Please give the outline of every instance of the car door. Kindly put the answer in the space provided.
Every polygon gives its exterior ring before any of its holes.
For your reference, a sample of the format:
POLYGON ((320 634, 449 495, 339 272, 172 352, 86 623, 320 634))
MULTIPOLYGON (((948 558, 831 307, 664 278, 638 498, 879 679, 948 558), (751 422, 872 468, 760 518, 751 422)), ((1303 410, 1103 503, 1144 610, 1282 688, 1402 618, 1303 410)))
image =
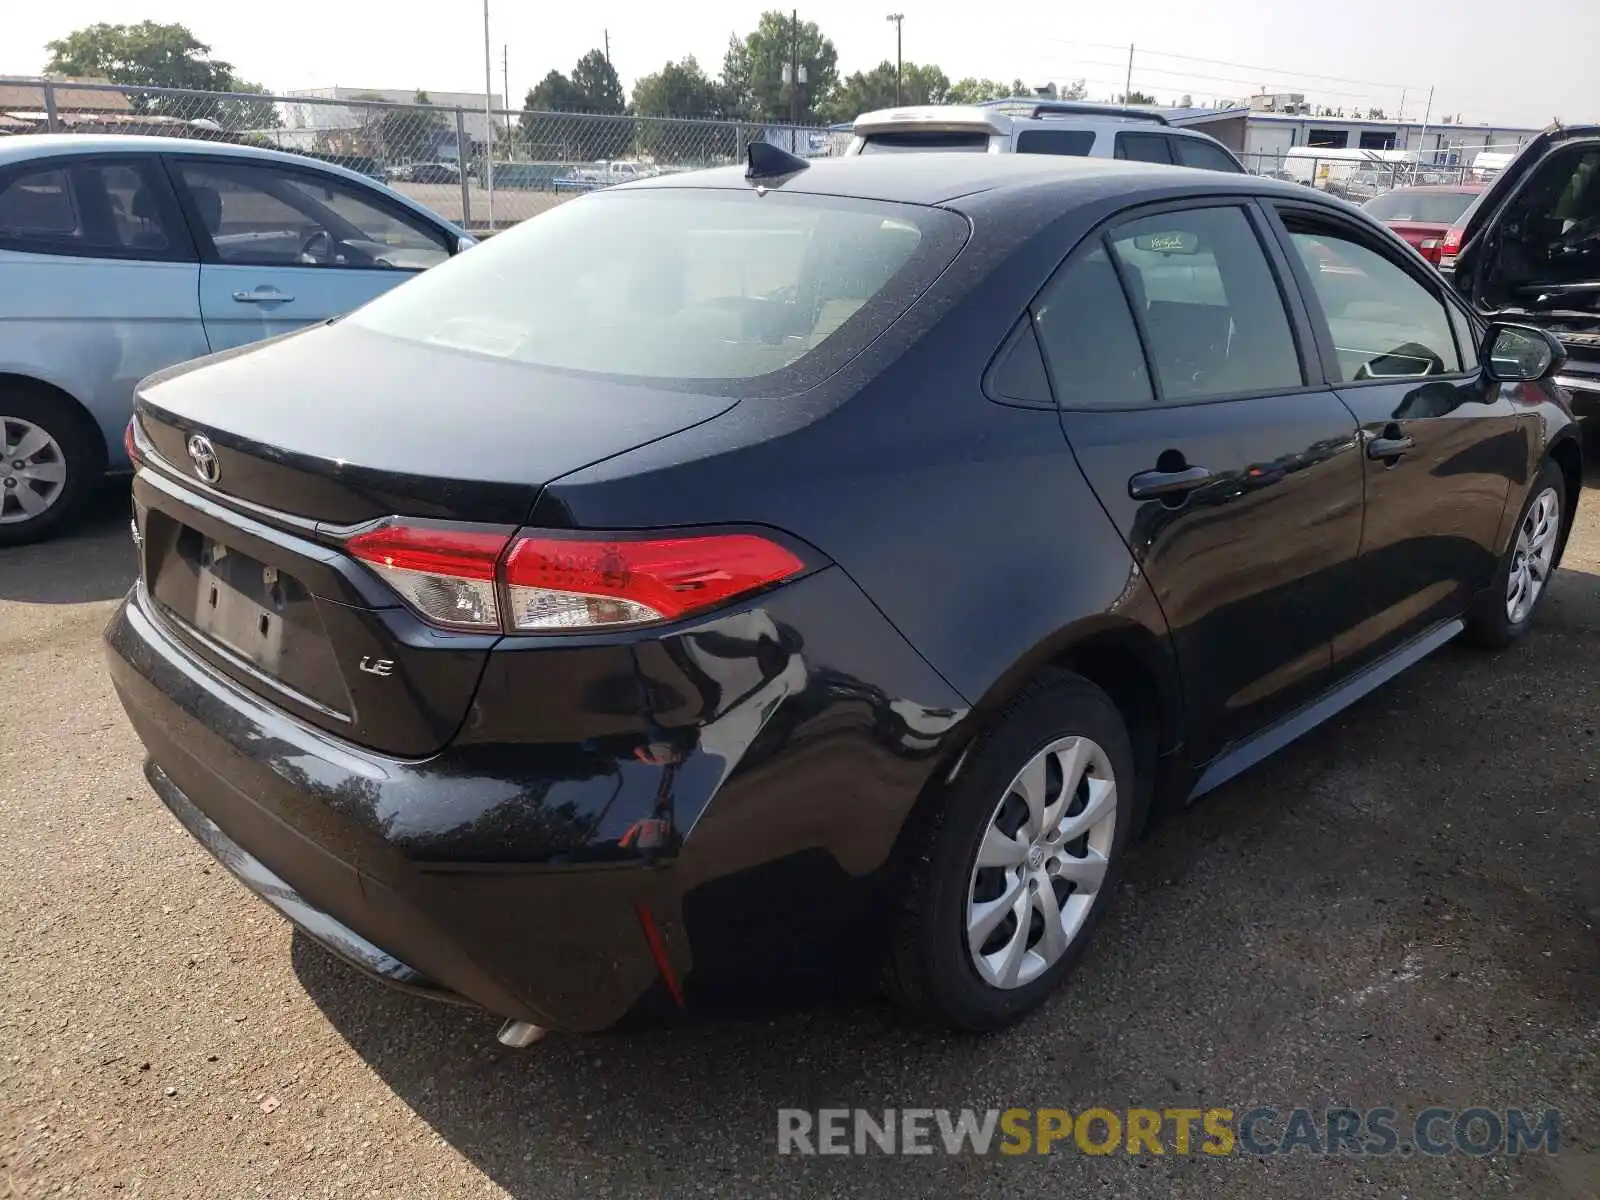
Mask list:
POLYGON ((134 384, 153 371, 207 353, 197 297, 199 262, 158 162, 145 154, 56 156, 22 162, 0 172, 0 371, 48 380, 86 406, 102 428, 113 467, 123 460, 120 432, 130 413, 134 384))
POLYGON ((1429 267, 1381 232, 1317 205, 1276 204, 1279 228, 1306 297, 1330 380, 1361 426, 1367 514, 1354 593, 1360 609, 1335 642, 1335 661, 1352 670, 1461 613, 1476 593, 1490 582, 1498 557, 1499 532, 1512 485, 1524 475, 1530 447, 1513 389, 1501 389, 1479 369, 1476 326, 1429 267))
POLYGON ((1080 246, 1039 297, 1032 312, 1067 438, 1081 467, 1157 595, 1174 638, 1189 715, 1188 753, 1197 767, 1291 712, 1329 683, 1332 636, 1339 627, 1360 541, 1362 513, 1361 470, 1354 418, 1316 373, 1303 311, 1283 283, 1282 253, 1265 234, 1263 215, 1244 202, 1211 200, 1128 218, 1080 246))
POLYGON ((219 351, 342 315, 450 255, 449 235, 373 189, 328 172, 278 163, 172 155, 167 160, 201 252, 199 301, 211 349, 219 351))

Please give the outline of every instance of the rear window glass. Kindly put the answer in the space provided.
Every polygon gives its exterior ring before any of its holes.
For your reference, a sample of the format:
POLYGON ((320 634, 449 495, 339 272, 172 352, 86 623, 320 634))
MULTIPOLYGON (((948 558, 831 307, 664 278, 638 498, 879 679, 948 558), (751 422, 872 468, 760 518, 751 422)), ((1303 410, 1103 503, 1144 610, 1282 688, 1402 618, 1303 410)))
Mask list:
POLYGON ((1016 149, 1018 153, 1050 154, 1068 156, 1089 156, 1095 143, 1095 132, 1087 130, 1075 130, 1031 129, 1018 133, 1016 149))
POLYGON ((1401 188, 1376 197, 1364 205, 1365 210, 1376 219, 1383 221, 1412 221, 1448 225, 1456 223, 1476 197, 1472 192, 1426 192, 1401 188))
POLYGON ((945 151, 988 152, 989 135, 982 132, 923 131, 917 132, 872 134, 864 137, 860 153, 883 153, 945 151))
POLYGON ((558 369, 661 380, 738 381, 770 375, 817 356, 827 370, 857 352, 910 305, 961 245, 967 224, 953 214, 928 208, 803 194, 683 188, 602 192, 569 202, 504 232, 363 307, 348 319, 355 325, 410 340, 558 369))

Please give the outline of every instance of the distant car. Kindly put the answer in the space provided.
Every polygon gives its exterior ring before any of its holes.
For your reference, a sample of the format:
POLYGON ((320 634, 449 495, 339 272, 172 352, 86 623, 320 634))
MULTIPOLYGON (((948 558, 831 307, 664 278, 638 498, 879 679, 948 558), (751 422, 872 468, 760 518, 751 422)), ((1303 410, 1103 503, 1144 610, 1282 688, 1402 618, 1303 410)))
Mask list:
POLYGON ((348 169, 277 151, 167 137, 63 135, 26 135, 0 139, 0 445, 10 460, 0 493, 0 546, 36 540, 66 528, 101 474, 128 466, 123 440, 136 382, 160 368, 330 319, 350 310, 473 243, 465 233, 421 205, 348 169))
POLYGON ((1020 99, 973 106, 923 105, 873 111, 856 118, 847 155, 939 151, 1042 154, 1123 159, 1242 173, 1246 169, 1222 143, 1199 131, 1171 126, 1166 117, 1154 111, 1077 102, 1020 99))
POLYGON ((576 167, 565 175, 557 176, 553 181, 554 189, 564 191, 592 191, 639 179, 650 178, 662 172, 650 164, 636 162, 600 160, 592 164, 576 167))
POLYGON ((421 184, 458 184, 461 180, 461 170, 454 164, 442 162, 420 162, 410 164, 409 181, 421 184))
POLYGON ((1453 186, 1422 186, 1398 188, 1373 198, 1363 205, 1366 212, 1387 225, 1418 250, 1428 262, 1438 265, 1445 236, 1452 225, 1458 221, 1483 189, 1480 185, 1466 184, 1453 186))

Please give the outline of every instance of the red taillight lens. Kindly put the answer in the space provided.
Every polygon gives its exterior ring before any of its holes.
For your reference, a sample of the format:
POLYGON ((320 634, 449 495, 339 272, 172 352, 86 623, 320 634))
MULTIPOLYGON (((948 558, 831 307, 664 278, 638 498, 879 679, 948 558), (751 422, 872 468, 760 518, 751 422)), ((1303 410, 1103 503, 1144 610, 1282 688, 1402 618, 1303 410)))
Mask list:
POLYGON ((143 466, 143 456, 139 449, 135 425, 137 417, 131 417, 125 429, 124 438, 124 447, 131 464, 136 471, 143 466))
POLYGON ((1460 226, 1450 228, 1446 233, 1437 251, 1437 257, 1433 260, 1441 265, 1453 265, 1458 255, 1462 245, 1465 230, 1460 226))
POLYGON ((509 534, 496 531, 465 530, 421 524, 387 524, 351 537, 345 544, 348 552, 374 569, 426 620, 449 628, 492 632, 500 629, 495 568, 509 540, 509 534))
POLYGON ((752 534, 717 534, 634 540, 608 540, 538 536, 518 538, 506 559, 504 573, 509 601, 508 630, 528 632, 625 626, 678 618, 734 599, 800 573, 805 565, 791 550, 752 534))

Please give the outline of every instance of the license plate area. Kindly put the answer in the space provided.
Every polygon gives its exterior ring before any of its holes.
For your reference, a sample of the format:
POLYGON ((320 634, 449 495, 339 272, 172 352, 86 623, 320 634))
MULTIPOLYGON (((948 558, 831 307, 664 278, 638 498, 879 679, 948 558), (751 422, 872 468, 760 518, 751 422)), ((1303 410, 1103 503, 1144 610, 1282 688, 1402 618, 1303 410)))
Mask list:
POLYGON ((180 554, 194 563, 195 593, 189 605, 189 624, 272 675, 278 675, 284 651, 285 613, 293 606, 311 603, 311 595, 293 576, 261 563, 191 529, 183 529, 178 542, 180 554))
POLYGON ((281 567, 265 563, 159 510, 149 509, 145 516, 145 586, 156 604, 199 649, 208 653, 219 668, 256 691, 268 690, 319 715, 347 722, 351 716, 350 698, 323 623, 319 601, 296 575, 281 567))

